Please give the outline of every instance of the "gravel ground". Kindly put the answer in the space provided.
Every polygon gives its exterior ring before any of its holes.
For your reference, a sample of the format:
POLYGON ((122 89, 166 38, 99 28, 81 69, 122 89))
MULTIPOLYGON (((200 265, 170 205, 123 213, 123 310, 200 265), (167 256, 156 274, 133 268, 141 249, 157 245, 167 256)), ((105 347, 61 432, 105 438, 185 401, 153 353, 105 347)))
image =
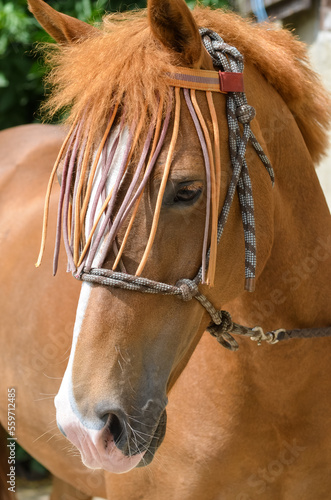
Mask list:
MULTIPOLYGON (((18 500, 49 500, 51 491, 51 481, 43 481, 39 483, 35 482, 26 482, 23 484, 19 485, 17 491, 16 495, 18 500)), ((95 496, 93 500, 105 500, 95 496)))
POLYGON ((49 500, 51 489, 51 484, 37 485, 32 484, 28 486, 22 486, 18 487, 17 496, 18 500, 49 500))

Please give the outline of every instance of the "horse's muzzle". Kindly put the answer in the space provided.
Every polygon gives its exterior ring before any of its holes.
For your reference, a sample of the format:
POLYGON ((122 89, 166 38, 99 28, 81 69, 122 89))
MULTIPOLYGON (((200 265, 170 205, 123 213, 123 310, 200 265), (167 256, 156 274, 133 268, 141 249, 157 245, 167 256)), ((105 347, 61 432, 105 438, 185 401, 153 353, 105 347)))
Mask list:
POLYGON ((155 453, 162 442, 165 434, 167 418, 165 408, 166 401, 148 400, 141 410, 131 416, 121 409, 116 408, 105 410, 105 402, 95 409, 93 421, 82 417, 74 406, 69 402, 69 398, 65 397, 60 401, 57 396, 56 401, 58 426, 61 431, 80 451, 83 463, 90 468, 101 468, 111 472, 120 473, 126 472, 135 467, 148 465, 153 459, 155 453))
POLYGON ((160 416, 156 419, 150 418, 145 421, 144 419, 140 420, 133 417, 126 417, 124 413, 120 411, 109 413, 107 419, 106 424, 103 430, 102 437, 106 450, 109 442, 113 442, 118 450, 120 450, 125 456, 130 457, 141 454, 144 456, 138 466, 148 465, 152 460, 156 451, 164 439, 167 419, 166 410, 163 410, 160 416))

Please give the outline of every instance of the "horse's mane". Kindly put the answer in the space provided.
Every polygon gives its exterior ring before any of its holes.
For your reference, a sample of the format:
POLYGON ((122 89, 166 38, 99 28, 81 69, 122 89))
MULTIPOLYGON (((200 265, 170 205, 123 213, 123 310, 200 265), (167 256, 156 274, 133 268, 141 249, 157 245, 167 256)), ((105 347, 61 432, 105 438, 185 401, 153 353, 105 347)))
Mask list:
MULTIPOLYGON (((48 81, 53 89, 43 108, 51 115, 64 108, 71 108, 69 122, 82 115, 87 108, 92 119, 90 131, 96 137, 107 120, 111 109, 117 102, 125 102, 125 111, 128 121, 135 120, 148 110, 148 114, 155 114, 160 96, 167 100, 169 93, 169 85, 164 77, 166 73, 174 70, 175 61, 172 54, 168 52, 154 39, 148 26, 145 10, 129 14, 106 15, 100 28, 100 34, 76 44, 54 48, 46 52, 46 59, 53 69, 49 72, 48 81)), ((289 31, 276 28, 270 24, 258 25, 243 19, 234 13, 197 7, 192 11, 198 26, 207 27, 219 33, 227 43, 234 45, 244 56, 246 61, 250 61, 279 93, 292 113, 301 131, 313 161, 318 161, 327 146, 327 132, 330 116, 330 104, 327 94, 318 77, 309 65, 306 46, 295 38, 289 31)))
POLYGON ((318 161, 325 152, 328 145, 328 129, 331 117, 329 96, 319 77, 312 69, 309 62, 306 45, 286 29, 279 29, 269 23, 257 24, 244 20, 235 14, 205 9, 196 9, 195 20, 199 26, 207 26, 220 34, 228 44, 233 44, 243 54, 246 60, 254 64, 260 72, 279 93, 292 113, 300 129, 313 161, 318 161))

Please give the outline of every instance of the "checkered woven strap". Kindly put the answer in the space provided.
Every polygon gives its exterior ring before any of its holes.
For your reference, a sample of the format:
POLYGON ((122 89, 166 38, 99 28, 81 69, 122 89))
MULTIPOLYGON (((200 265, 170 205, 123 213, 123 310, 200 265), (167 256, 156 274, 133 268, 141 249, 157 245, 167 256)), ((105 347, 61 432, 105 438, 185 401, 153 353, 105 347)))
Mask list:
POLYGON ((227 94, 229 92, 243 92, 244 90, 243 73, 238 73, 209 70, 194 69, 181 67, 178 67, 176 73, 170 74, 168 76, 168 82, 171 86, 176 87, 194 90, 209 91, 227 94))

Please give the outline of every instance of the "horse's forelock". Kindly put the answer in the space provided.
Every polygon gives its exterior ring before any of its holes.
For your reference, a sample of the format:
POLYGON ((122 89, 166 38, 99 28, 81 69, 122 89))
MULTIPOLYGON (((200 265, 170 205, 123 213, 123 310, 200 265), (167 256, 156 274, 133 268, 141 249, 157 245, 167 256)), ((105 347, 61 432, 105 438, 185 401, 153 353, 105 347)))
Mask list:
MULTIPOLYGON (((143 115, 151 118, 157 114, 160 97, 164 102, 164 110, 166 110, 170 86, 164 75, 174 70, 170 53, 164 50, 159 43, 154 40, 147 25, 147 20, 136 13, 133 19, 122 23, 114 22, 114 17, 106 18, 100 31, 100 35, 71 46, 61 46, 46 52, 46 60, 52 68, 47 79, 52 88, 52 92, 43 106, 43 110, 49 117, 64 109, 68 110, 67 119, 71 123, 85 112, 90 116, 89 134, 96 144, 100 138, 100 131, 105 129, 111 109, 118 103, 125 103, 126 121, 129 125, 143 115)), ((146 133, 150 121, 146 118, 142 134, 146 133)))
MULTIPOLYGON (((43 108, 50 116, 64 108, 70 109, 69 120, 72 121, 86 109, 93 115, 93 123, 90 132, 97 136, 101 126, 105 126, 109 112, 116 102, 121 101, 125 98, 128 121, 133 120, 142 114, 147 103, 150 115, 156 114, 158 95, 167 99, 169 86, 164 76, 168 71, 172 72, 176 63, 176 55, 165 49, 153 36, 148 25, 145 10, 129 14, 110 15, 105 17, 100 29, 100 35, 91 37, 80 44, 59 47, 48 52, 45 58, 53 69, 47 78, 54 90, 43 108)), ((318 160, 323 153, 327 143, 326 131, 330 117, 328 96, 316 75, 309 67, 305 45, 293 37, 290 31, 253 24, 232 13, 212 10, 204 8, 195 8, 193 14, 197 24, 215 30, 229 43, 235 46, 244 56, 246 61, 252 62, 280 94, 296 119, 312 157, 313 161, 318 160)))

